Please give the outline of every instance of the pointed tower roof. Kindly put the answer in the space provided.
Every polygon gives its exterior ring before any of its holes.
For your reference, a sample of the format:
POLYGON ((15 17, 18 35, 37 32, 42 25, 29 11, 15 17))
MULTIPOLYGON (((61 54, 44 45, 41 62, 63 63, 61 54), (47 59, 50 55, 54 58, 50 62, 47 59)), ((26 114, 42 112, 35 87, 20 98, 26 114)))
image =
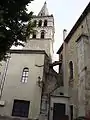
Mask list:
POLYGON ((47 7, 47 3, 45 2, 41 10, 38 15, 39 16, 48 16, 49 15, 47 7))

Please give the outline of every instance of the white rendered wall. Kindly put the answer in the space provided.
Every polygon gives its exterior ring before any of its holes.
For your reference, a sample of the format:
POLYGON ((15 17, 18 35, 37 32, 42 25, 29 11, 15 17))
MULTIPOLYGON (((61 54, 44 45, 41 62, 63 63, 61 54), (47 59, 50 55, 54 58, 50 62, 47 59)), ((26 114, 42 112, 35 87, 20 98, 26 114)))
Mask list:
POLYGON ((25 100, 30 101, 29 116, 29 118, 38 118, 40 113, 40 109, 41 95, 41 88, 37 85, 38 77, 39 75, 42 79, 43 75, 43 67, 37 67, 34 65, 43 65, 44 63, 44 54, 12 54, 9 64, 7 73, 5 81, 4 86, 3 92, 1 100, 5 101, 5 105, 4 107, 0 107, 0 114, 3 115, 11 116, 12 112, 13 104, 14 99, 25 100), (29 68, 29 72, 28 81, 27 83, 22 83, 21 80, 22 72, 24 67, 28 67, 29 68))

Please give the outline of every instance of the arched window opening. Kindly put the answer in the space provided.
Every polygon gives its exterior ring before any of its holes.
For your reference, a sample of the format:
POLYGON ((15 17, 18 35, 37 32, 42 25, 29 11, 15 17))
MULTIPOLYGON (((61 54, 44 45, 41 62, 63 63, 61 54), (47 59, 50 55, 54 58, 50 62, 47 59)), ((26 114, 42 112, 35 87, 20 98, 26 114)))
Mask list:
POLYGON ((37 20, 34 20, 33 25, 34 23, 34 27, 36 27, 37 23, 37 20))
POLYGON ((43 30, 41 33, 41 39, 44 39, 45 37, 45 32, 43 30))
POLYGON ((73 79, 73 64, 71 60, 69 64, 70 74, 70 79, 73 79))
POLYGON ((47 25, 47 20, 45 20, 44 23, 44 27, 48 26, 47 25))
POLYGON ((35 40, 36 36, 36 31, 34 31, 33 34, 32 38, 34 38, 35 40))
POLYGON ((23 83, 27 83, 28 78, 29 68, 26 67, 23 69, 21 82, 23 83))
POLYGON ((39 22, 38 26, 41 27, 42 25, 42 20, 39 20, 39 22))

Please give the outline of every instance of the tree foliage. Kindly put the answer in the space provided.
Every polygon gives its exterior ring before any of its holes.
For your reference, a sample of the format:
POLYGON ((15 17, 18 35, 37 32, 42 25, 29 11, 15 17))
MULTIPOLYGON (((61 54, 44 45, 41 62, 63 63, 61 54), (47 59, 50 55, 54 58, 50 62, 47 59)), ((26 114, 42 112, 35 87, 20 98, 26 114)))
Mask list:
POLYGON ((27 13, 26 5, 27 6, 29 2, 30 4, 32 0, 0 0, 0 60, 5 59, 7 56, 7 52, 13 44, 18 45, 22 44, 21 43, 20 41, 26 41, 26 37, 29 35, 32 30, 32 25, 31 20, 33 12, 27 13), (28 22, 29 20, 29 24, 28 22))

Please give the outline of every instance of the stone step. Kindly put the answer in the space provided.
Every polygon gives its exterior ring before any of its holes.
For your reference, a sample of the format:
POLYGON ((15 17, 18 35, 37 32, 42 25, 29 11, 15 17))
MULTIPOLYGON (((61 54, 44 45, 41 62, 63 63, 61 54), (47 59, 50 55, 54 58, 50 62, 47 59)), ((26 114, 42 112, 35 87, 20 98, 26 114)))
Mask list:
POLYGON ((1 116, 0 114, 0 120, 30 120, 32 119, 24 118, 13 117, 5 116, 1 116))

